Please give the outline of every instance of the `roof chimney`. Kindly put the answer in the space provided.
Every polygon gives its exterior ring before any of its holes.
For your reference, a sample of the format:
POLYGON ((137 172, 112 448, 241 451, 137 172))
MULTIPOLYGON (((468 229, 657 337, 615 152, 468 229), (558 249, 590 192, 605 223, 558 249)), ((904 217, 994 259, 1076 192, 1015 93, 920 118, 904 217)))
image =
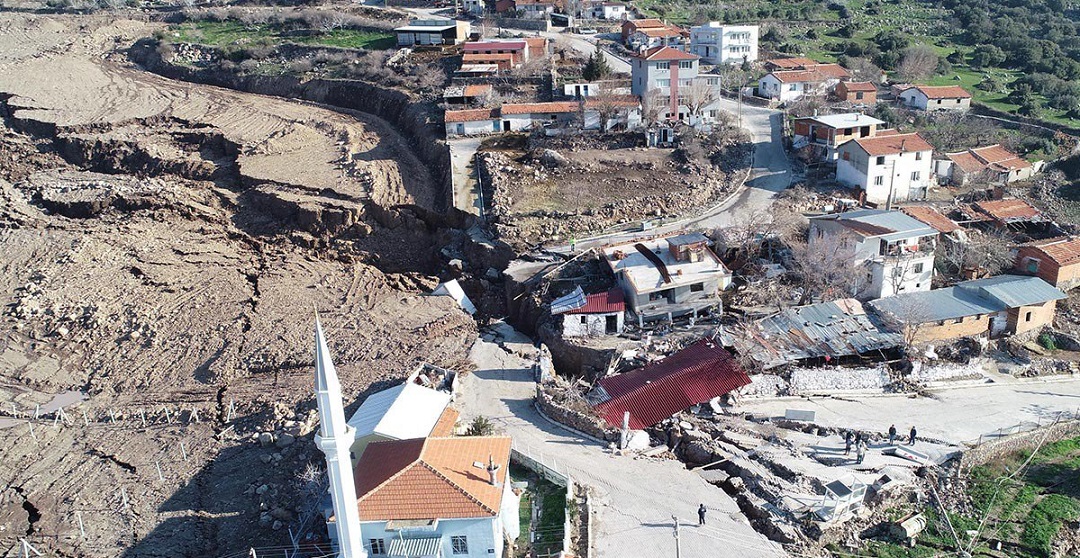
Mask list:
POLYGON ((489 475, 489 480, 490 484, 494 486, 498 486, 497 472, 499 469, 499 465, 496 465, 493 460, 493 456, 489 453, 489 463, 486 469, 489 475))
POLYGON ((903 138, 901 143, 900 150, 902 153, 905 149, 906 141, 906 138, 903 138))

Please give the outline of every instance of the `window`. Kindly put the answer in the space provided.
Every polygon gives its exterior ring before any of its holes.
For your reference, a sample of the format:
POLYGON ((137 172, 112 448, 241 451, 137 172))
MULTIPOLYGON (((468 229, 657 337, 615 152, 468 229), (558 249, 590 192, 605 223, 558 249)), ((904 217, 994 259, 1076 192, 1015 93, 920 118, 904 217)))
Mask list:
POLYGON ((874 177, 874 185, 880 186, 883 185, 883 176, 878 176, 874 177))
POLYGON ((580 317, 580 322, 582 325, 586 325, 587 323, 587 316, 584 316, 584 315, 580 317))
POLYGON ((678 67, 681 69, 692 69, 693 67, 693 61, 691 60, 683 60, 685 61, 680 61, 678 67))
POLYGON ((1030 311, 1029 311, 1025 313, 1025 322, 1030 322, 1032 319, 1032 314, 1034 314, 1030 311))
POLYGON ((698 283, 690 285, 690 292, 704 292, 704 287, 703 283, 698 283))
POLYGON ((386 550, 385 541, 382 539, 376 539, 372 538, 374 539, 369 539, 370 552, 374 555, 386 555, 386 550))
POLYGON ((911 179, 912 181, 916 181, 920 180, 920 171, 916 171, 911 173, 911 179))
POLYGON ((1026 268, 1027 272, 1032 273, 1037 273, 1038 271, 1040 260, 1033 258, 1028 258, 1026 262, 1026 268))
POLYGON ((913 271, 914 273, 919 274, 923 272, 924 268, 924 264, 922 263, 918 263, 913 266, 913 271))
POLYGON ((467 536, 451 536, 452 553, 456 555, 463 554, 468 554, 467 536))
POLYGON ((876 159, 876 165, 884 165, 885 163, 885 157, 883 156, 878 156, 876 159))
POLYGON ((915 157, 916 160, 922 160, 923 158, 923 153, 921 152, 916 152, 915 157))
POLYGON ((789 85, 789 91, 797 91, 798 89, 798 84, 797 84, 794 83, 789 85))
POLYGON ((843 160, 847 161, 850 160, 850 153, 845 151, 843 154, 843 160))
POLYGON ((938 105, 942 104, 942 100, 938 99, 940 100, 937 100, 937 103, 938 105))
POLYGON ((964 319, 965 318, 962 317, 955 319, 953 323, 955 324, 959 324, 963 323, 964 319))
POLYGON ((864 98, 864 92, 856 92, 856 100, 863 100, 864 98))
POLYGON ((657 86, 660 87, 665 88, 670 87, 671 83, 671 79, 658 79, 657 81, 656 79, 657 86))
POLYGON ((846 128, 842 130, 842 135, 851 135, 852 133, 852 129, 850 128, 846 128))
POLYGON ((666 61, 662 62, 657 62, 655 67, 659 70, 669 70, 670 68, 670 63, 666 61))

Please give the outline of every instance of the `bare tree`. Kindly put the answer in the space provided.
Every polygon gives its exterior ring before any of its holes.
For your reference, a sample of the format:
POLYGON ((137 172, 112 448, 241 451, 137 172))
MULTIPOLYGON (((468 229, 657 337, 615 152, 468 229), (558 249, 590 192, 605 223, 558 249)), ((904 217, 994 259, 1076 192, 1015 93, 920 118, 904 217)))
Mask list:
POLYGON ((310 20, 321 33, 325 34, 329 34, 336 30, 344 27, 348 21, 348 17, 343 13, 335 11, 322 11, 315 15, 310 20))
POLYGON ((651 127, 659 123, 662 115, 668 107, 669 98, 665 95, 663 89, 655 88, 647 91, 642 97, 642 118, 643 122, 647 128, 651 127))
POLYGON ((868 270, 853 253, 854 240, 849 233, 834 233, 810 242, 798 240, 791 243, 792 257, 788 267, 800 278, 804 290, 799 305, 809 304, 815 299, 826 300, 856 296, 869 284, 868 270))
POLYGON ((682 103, 686 106, 691 117, 691 122, 697 124, 696 120, 700 119, 705 109, 709 106, 717 102, 719 98, 719 92, 716 86, 709 85, 706 79, 699 78, 692 81, 690 86, 683 89, 682 103))
POLYGON ((937 256, 943 270, 958 279, 970 278, 981 275, 990 276, 998 274, 1013 264, 1013 257, 1010 247, 1011 241, 1005 233, 998 231, 987 233, 976 230, 965 230, 966 239, 957 239, 943 243, 943 249, 937 251, 937 256))
POLYGON ((749 72, 742 70, 740 66, 736 64, 722 64, 714 67, 713 74, 719 75, 719 85, 722 90, 735 90, 750 81, 751 75, 749 72))
POLYGON ((617 94, 612 86, 608 82, 600 83, 596 94, 589 96, 586 103, 588 108, 596 111, 598 115, 600 128, 600 132, 607 132, 610 121, 626 108, 626 102, 625 98, 617 94))
POLYGON ((868 81, 878 83, 881 81, 882 69, 866 58, 856 57, 845 60, 845 67, 849 70, 856 81, 868 81))
POLYGON ((914 81, 924 79, 933 75, 939 63, 939 58, 932 48, 926 45, 919 44, 906 48, 897 67, 897 73, 900 78, 907 81, 914 81))

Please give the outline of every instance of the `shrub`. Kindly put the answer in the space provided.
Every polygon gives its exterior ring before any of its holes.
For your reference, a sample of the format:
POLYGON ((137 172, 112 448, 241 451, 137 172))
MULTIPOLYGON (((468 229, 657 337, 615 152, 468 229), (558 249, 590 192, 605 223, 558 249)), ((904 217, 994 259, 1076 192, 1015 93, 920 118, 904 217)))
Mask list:
POLYGON ((495 426, 487 418, 481 415, 476 417, 473 419, 465 432, 465 436, 488 436, 495 433, 495 426))
POLYGON ((1039 336, 1037 340, 1039 345, 1048 350, 1053 351, 1057 350, 1058 348, 1053 337, 1049 333, 1044 333, 1039 336))

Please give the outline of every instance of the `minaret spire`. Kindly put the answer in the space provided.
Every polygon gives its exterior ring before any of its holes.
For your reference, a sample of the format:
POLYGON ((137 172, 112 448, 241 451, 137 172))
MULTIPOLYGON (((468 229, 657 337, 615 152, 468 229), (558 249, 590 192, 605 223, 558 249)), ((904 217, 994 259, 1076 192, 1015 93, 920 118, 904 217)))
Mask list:
POLYGON ((348 425, 345 415, 341 387, 324 336, 318 316, 316 311, 315 322, 315 346, 316 352, 315 369, 315 391, 320 421, 319 430, 315 437, 316 444, 325 455, 335 520, 333 527, 336 531, 340 558, 367 558, 367 554, 362 544, 358 505, 351 462, 350 449, 355 437, 354 429, 348 425))

